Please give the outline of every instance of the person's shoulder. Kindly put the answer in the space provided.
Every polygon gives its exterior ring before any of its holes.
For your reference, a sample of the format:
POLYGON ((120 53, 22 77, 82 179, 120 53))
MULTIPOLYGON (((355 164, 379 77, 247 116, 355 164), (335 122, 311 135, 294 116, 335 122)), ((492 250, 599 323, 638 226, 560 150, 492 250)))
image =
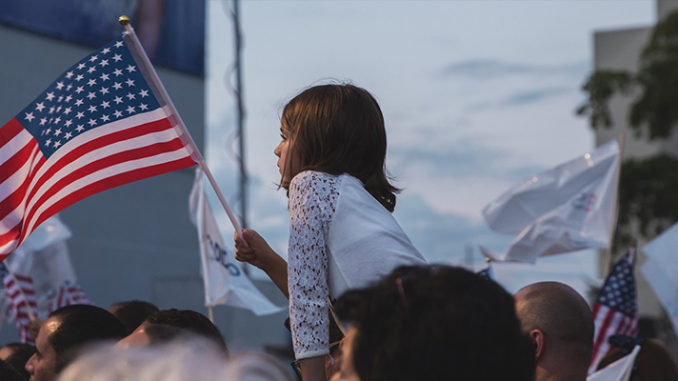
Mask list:
POLYGON ((298 189, 302 189, 312 187, 317 184, 325 184, 332 183, 336 182, 338 176, 329 174, 325 172, 312 170, 306 170, 300 172, 291 179, 290 186, 290 190, 291 192, 294 188, 298 189))

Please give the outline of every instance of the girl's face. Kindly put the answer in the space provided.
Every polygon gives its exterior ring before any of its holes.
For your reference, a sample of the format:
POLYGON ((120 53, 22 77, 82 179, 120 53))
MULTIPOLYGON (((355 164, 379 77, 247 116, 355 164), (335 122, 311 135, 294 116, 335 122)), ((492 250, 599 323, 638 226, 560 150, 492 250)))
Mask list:
POLYGON ((287 178, 289 175, 289 170, 286 164, 288 159, 289 145, 290 141, 286 131, 281 126, 281 141, 278 145, 274 150, 274 154, 278 157, 277 165, 279 169, 281 176, 281 184, 288 184, 291 179, 287 178))

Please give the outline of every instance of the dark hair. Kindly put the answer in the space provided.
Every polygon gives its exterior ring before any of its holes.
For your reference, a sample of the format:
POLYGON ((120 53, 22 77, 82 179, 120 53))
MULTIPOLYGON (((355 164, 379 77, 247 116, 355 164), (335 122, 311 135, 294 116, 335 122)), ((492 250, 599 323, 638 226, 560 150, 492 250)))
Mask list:
MULTIPOLYGON (((289 134, 289 151, 283 172, 290 180, 298 173, 305 170, 316 170, 335 175, 347 173, 361 180, 366 190, 388 210, 393 211, 396 201, 397 188, 390 184, 385 173, 386 135, 383 116, 380 108, 373 96, 367 90, 348 84, 329 84, 310 87, 292 99, 284 108, 281 119, 282 130, 289 134)), ((287 185, 281 180, 281 185, 287 189, 287 185)))
MULTIPOLYGON (((678 367, 674 361, 670 352, 659 342, 655 340, 641 340, 636 342, 641 348, 635 360, 632 372, 629 381, 636 381, 673 380, 678 380, 678 367)), ((602 369, 621 358, 629 354, 633 347, 615 348, 604 356, 599 363, 597 367, 598 370, 602 369)))
POLYGON ((521 332, 512 296, 494 281, 460 268, 440 266, 404 266, 397 268, 384 279, 366 289, 350 290, 337 300, 336 309, 341 320, 353 322, 357 329, 353 350, 354 366, 361 380, 379 381, 456 379, 463 380, 533 380, 535 368, 534 346, 530 339, 521 332))
POLYGON ((3 360, 0 360, 0 380, 7 381, 21 381, 28 380, 28 377, 26 377, 18 371, 15 367, 11 365, 7 362, 3 360))
POLYGON ((180 328, 208 339, 212 341, 225 351, 227 350, 226 344, 221 334, 216 326, 205 316, 195 311, 189 310, 168 309, 159 311, 153 314, 146 319, 146 323, 164 325, 180 328))
MULTIPOLYGON (((25 366, 30 357, 35 353, 35 347, 31 345, 22 343, 15 342, 13 343, 8 343, 1 348, 7 348, 11 350, 11 354, 4 359, 4 360, 26 379, 30 378, 30 374, 26 371, 25 366)), ((0 379, 4 379, 1 376, 0 379)))
POLYGON ((149 340, 149 345, 158 345, 167 343, 179 338, 185 337, 196 336, 196 334, 187 330, 187 329, 177 327, 164 324, 147 323, 144 328, 144 330, 149 340))
POLYGON ((160 310, 152 303, 136 300, 131 301, 121 302, 112 305, 108 310, 121 321, 127 331, 127 335, 131 334, 132 332, 152 314, 160 310))
POLYGON ((47 338, 48 343, 54 348, 57 356, 55 371, 59 372, 75 358, 77 352, 83 345, 104 340, 119 340, 125 336, 125 328, 117 318, 104 309, 90 305, 77 304, 63 307, 54 311, 49 315, 49 319, 55 319, 60 322, 56 329, 47 338))

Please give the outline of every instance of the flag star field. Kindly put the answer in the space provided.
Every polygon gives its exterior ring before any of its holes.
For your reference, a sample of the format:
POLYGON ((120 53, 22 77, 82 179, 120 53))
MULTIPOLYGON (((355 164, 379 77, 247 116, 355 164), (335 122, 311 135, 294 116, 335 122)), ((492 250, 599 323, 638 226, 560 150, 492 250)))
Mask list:
POLYGON ((74 65, 55 81, 32 103, 16 116, 36 140, 43 155, 48 158, 62 145, 82 133, 113 121, 158 108, 158 103, 122 40, 117 39, 74 65))

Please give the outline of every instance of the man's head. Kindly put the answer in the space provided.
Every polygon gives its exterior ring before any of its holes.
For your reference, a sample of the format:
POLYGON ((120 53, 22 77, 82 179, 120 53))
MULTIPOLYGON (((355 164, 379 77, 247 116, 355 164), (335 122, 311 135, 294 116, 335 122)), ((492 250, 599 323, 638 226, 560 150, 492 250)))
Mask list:
POLYGON ((154 324, 145 322, 141 325, 129 335, 118 342, 118 346, 123 348, 138 347, 143 347, 167 344, 177 339, 183 339, 188 340, 197 336, 196 334, 183 328, 162 324, 154 324))
POLYGON ((210 340, 220 348, 226 351, 226 344, 221 334, 216 326, 205 316, 195 311, 187 310, 170 309, 168 310, 162 310, 155 313, 148 317, 143 325, 165 325, 182 329, 210 340))
POLYGON ((83 345, 102 340, 118 340, 125 336, 125 329, 118 319, 105 310, 98 307, 87 305, 72 305, 53 311, 40 328, 36 341, 36 352, 27 362, 26 369, 31 375, 30 381, 47 381, 55 379, 62 369, 73 360, 77 352, 83 345))
POLYGON ((132 301, 121 302, 111 305, 108 309, 108 311, 121 321, 127 331, 127 335, 131 334, 139 326, 151 315, 159 310, 156 306, 151 303, 143 301, 134 300, 132 301))
POLYGON ((396 269, 387 277, 367 288, 347 291, 336 302, 336 312, 342 321, 354 323, 345 342, 341 368, 332 380, 360 380, 387 381, 426 379, 495 380, 499 379, 532 380, 534 371, 534 355, 532 343, 521 331, 514 309, 513 299, 501 286, 489 279, 460 268, 445 266, 404 266, 396 269))
POLYGON ((35 347, 31 345, 22 343, 8 343, 0 348, 0 360, 5 361, 22 375, 26 379, 30 377, 29 373, 25 370, 25 366, 30 357, 35 353, 35 347))
POLYGON ((563 372, 573 372, 585 377, 592 354, 594 326, 591 310, 585 300, 572 288, 564 284, 556 282, 538 282, 525 287, 515 294, 516 312, 521 323, 522 330, 534 340, 536 345, 537 369, 537 376, 541 373, 557 374, 563 372))

